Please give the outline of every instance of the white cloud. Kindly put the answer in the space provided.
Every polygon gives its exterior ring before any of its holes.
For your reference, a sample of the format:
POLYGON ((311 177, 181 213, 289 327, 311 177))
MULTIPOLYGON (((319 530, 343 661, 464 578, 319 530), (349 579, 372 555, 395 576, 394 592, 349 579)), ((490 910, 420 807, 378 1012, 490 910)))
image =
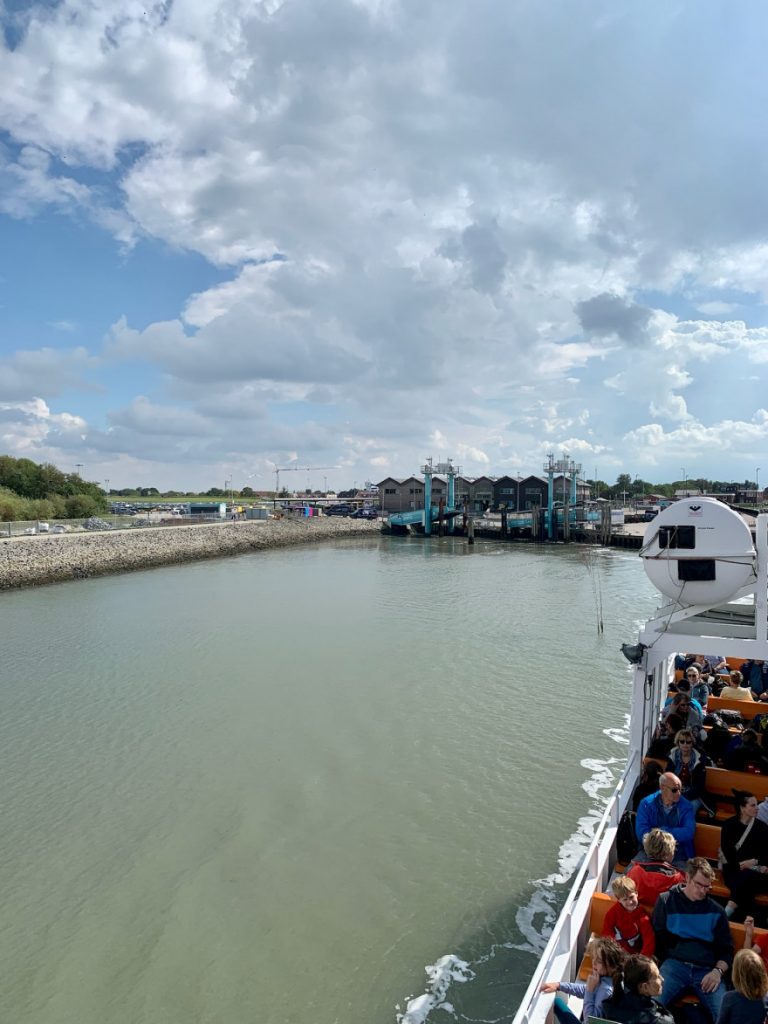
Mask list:
POLYGON ((179 0, 174 4, 69 0, 16 15, 17 38, 0 52, 0 125, 8 142, 0 154, 0 213, 25 220, 47 211, 97 224, 124 248, 153 244, 169 258, 183 249, 216 267, 216 282, 157 314, 131 293, 115 311, 103 353, 94 328, 86 349, 18 352, 0 366, 0 400, 55 400, 94 381, 114 381, 116 366, 128 365, 125 381, 88 423, 87 442, 95 453, 118 453, 125 467, 144 456, 164 465, 262 459, 290 451, 353 467, 414 468, 431 449, 488 469, 540 460, 541 445, 566 444, 607 461, 624 457, 616 438, 647 430, 649 451, 677 454, 679 442, 716 428, 722 413, 712 396, 738 388, 740 416, 748 423, 760 400, 768 329, 745 321, 681 320, 668 311, 685 299, 708 318, 755 311, 754 297, 768 295, 768 251, 761 137, 753 129, 764 104, 744 69, 760 66, 753 33, 739 23, 726 53, 716 13, 677 5, 647 10, 606 3, 594 10, 491 1, 480 19, 471 3, 315 0, 179 0))

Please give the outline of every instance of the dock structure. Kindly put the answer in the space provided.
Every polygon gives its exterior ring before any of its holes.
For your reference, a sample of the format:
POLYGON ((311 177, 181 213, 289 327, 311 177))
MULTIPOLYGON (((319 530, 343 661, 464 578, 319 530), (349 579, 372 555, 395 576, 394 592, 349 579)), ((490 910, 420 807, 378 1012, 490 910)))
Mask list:
POLYGON ((607 503, 577 505, 577 478, 581 468, 565 452, 559 461, 550 453, 544 468, 548 478, 548 499, 545 509, 537 506, 524 511, 514 511, 510 508, 502 508, 497 518, 486 513, 481 516, 472 515, 467 506, 456 507, 456 479, 462 471, 451 460, 435 463, 432 458, 426 460, 420 471, 424 481, 424 507, 390 514, 385 528, 393 532, 415 532, 427 536, 459 533, 473 540, 475 536, 497 539, 527 539, 537 542, 564 540, 607 545, 616 537, 616 543, 622 546, 635 546, 631 540, 614 533, 610 508, 607 503), (553 502, 555 474, 562 474, 563 480, 570 479, 569 495, 563 490, 563 501, 553 502), (436 474, 445 478, 447 486, 438 503, 433 505, 433 478, 436 474))

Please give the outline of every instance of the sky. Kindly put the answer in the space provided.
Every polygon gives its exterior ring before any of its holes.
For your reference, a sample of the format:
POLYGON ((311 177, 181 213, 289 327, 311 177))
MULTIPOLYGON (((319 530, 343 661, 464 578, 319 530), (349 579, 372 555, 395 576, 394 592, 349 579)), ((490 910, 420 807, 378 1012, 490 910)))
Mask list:
POLYGON ((656 482, 699 477, 727 480, 768 479, 768 312, 767 7, 761 2, 584 0, 124 0, 0 4, 0 453, 46 461, 112 487, 274 487, 274 468, 307 467, 281 477, 281 485, 342 488, 415 472, 427 457, 451 458, 467 476, 540 473, 549 452, 570 454, 588 476, 612 482, 621 472, 656 482))

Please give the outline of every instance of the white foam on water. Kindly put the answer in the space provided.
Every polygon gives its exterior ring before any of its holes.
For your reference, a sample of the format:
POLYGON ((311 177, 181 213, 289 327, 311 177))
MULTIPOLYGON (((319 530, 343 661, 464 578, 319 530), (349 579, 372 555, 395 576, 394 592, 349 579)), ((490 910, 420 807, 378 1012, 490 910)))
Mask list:
POLYGON ((428 978, 427 991, 418 997, 409 997, 404 1014, 396 1014, 396 1020, 401 1024, 424 1024, 430 1012, 434 1009, 441 1009, 455 1016, 453 1005, 444 1000, 452 982, 467 982, 476 976, 467 962, 461 960, 451 953, 440 958, 437 962, 424 968, 428 978))
MULTIPOLYGON (((604 760, 584 759, 580 765, 591 773, 581 786, 595 804, 578 821, 575 830, 562 844, 558 853, 558 866, 555 872, 533 882, 534 890, 528 902, 516 911, 515 921, 526 941, 522 943, 496 943, 482 956, 468 963, 449 953, 425 968, 429 981, 426 993, 417 997, 409 997, 404 1014, 396 1013, 397 1024, 425 1024, 432 1009, 442 1009, 456 1016, 453 1007, 445 998, 453 981, 466 982, 476 977, 472 967, 480 965, 495 957, 498 949, 512 949, 540 956, 543 952, 559 912, 559 893, 555 888, 567 883, 580 866, 588 850, 625 762, 624 758, 608 758, 604 760)), ((603 730, 604 735, 625 746, 629 741, 629 718, 627 714, 623 728, 608 728, 603 730)))

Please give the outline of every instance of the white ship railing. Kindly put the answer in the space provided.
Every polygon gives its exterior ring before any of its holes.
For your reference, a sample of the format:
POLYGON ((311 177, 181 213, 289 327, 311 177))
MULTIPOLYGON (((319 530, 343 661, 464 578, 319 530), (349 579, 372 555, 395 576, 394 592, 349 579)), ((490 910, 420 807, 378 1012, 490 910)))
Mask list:
POLYGON ((574 978, 589 936, 589 920, 592 895, 605 889, 615 864, 615 840, 620 819, 629 801, 640 770, 640 751, 635 751, 628 762, 600 821, 583 862, 572 882, 570 890, 544 952, 530 982, 514 1020, 513 1024, 544 1024, 552 1007, 552 996, 539 994, 540 986, 544 980, 574 978))

